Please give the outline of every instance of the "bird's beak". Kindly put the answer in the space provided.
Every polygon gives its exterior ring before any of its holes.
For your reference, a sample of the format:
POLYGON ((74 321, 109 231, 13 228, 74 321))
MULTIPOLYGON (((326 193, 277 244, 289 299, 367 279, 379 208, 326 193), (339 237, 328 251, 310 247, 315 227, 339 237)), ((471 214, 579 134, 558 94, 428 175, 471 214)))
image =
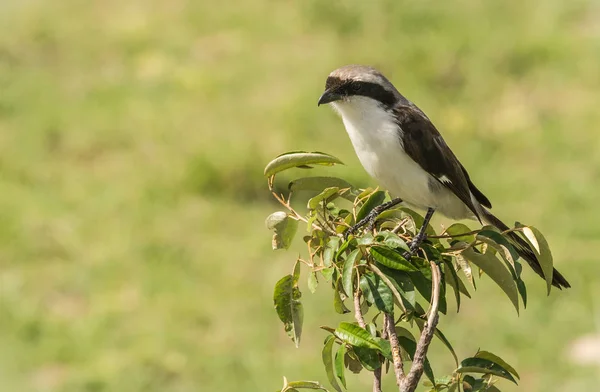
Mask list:
POLYGON ((318 102, 318 106, 332 102, 342 99, 342 96, 334 91, 328 90, 326 90, 322 95, 319 100, 318 102))

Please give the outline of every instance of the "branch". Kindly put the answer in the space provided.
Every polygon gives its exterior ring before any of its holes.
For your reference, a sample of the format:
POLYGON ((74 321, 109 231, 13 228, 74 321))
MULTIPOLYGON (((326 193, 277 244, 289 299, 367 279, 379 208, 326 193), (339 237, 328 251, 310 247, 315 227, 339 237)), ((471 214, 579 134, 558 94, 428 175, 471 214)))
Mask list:
POLYGON ((400 351, 400 347, 397 335, 395 329, 395 325, 394 318, 391 314, 384 313, 384 326, 386 327, 391 347, 394 367, 394 371, 396 378, 397 385, 400 387, 405 379, 405 375, 403 366, 403 362, 400 351))
POLYGON ((425 324, 418 343, 416 349, 412 364, 410 371, 404 380, 400 387, 400 392, 414 392, 423 373, 424 369, 424 362, 429 345, 434 335, 438 319, 438 312, 441 275, 439 267, 435 262, 430 262, 432 274, 432 297, 431 306, 426 324, 425 324))
MULTIPOLYGON (((364 329, 366 329, 366 324, 360 308, 360 292, 358 286, 354 293, 354 299, 355 317, 359 325, 364 329)), ((374 370, 373 392, 382 392, 381 385, 381 367, 374 370)), ((357 274, 357 281, 359 278, 357 274)))

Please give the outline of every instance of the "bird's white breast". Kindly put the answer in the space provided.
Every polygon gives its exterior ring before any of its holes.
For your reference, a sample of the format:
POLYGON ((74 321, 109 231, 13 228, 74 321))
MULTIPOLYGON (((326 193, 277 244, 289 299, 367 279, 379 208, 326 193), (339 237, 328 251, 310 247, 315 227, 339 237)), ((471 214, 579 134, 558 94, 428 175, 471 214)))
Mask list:
POLYGON ((424 209, 431 207, 450 217, 463 218, 465 213, 465 205, 453 194, 441 186, 434 195, 429 183, 433 178, 404 151, 399 127, 394 120, 392 114, 380 107, 376 101, 365 97, 353 97, 351 101, 338 101, 332 104, 340 115, 359 159, 366 171, 395 197, 399 197, 409 204, 424 209))

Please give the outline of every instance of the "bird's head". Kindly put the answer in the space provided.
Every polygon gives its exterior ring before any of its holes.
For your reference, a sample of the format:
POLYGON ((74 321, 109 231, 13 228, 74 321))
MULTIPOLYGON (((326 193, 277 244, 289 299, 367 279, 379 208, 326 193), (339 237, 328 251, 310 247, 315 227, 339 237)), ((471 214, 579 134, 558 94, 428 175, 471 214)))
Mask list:
POLYGON ((332 71, 326 81, 325 90, 318 101, 318 105, 333 103, 334 106, 339 108, 348 105, 359 105, 362 103, 376 103, 387 108, 392 107, 397 103, 401 96, 389 80, 378 71, 371 67, 359 65, 348 65, 332 71))

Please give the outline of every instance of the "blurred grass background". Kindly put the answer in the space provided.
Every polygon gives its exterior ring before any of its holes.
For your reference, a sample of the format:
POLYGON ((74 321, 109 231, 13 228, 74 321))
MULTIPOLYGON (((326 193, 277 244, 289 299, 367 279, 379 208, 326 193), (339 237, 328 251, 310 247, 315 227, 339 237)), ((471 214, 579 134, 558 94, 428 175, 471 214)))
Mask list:
MULTIPOLYGON (((360 185, 373 185, 357 161, 339 119, 329 110, 315 107, 328 72, 346 62, 376 65, 434 120, 477 184, 494 202, 496 214, 510 222, 517 220, 538 226, 549 238, 557 264, 574 288, 545 297, 543 282, 527 272, 530 306, 518 317, 496 286, 482 282, 472 301, 464 303, 459 318, 450 312, 440 325, 463 358, 481 347, 501 355, 522 373, 520 388, 501 383, 506 391, 564 391, 595 390, 600 382, 600 305, 599 301, 600 197, 600 3, 594 0, 476 1, 322 0, 284 1, 262 0, 227 2, 172 0, 82 1, 2 0, 0 10, 0 391, 268 391, 278 389, 282 377, 326 380, 320 358, 323 323, 337 324, 326 289, 303 295, 307 310, 302 346, 296 350, 285 335, 272 307, 272 289, 277 279, 290 270, 296 252, 273 253, 263 218, 276 208, 266 190, 262 170, 267 161, 281 152, 300 149, 328 151, 348 164, 334 172, 360 185)), ((452 359, 437 343, 431 357, 439 375, 452 371, 452 359)), ((370 390, 370 377, 350 377, 350 391, 370 390)))

